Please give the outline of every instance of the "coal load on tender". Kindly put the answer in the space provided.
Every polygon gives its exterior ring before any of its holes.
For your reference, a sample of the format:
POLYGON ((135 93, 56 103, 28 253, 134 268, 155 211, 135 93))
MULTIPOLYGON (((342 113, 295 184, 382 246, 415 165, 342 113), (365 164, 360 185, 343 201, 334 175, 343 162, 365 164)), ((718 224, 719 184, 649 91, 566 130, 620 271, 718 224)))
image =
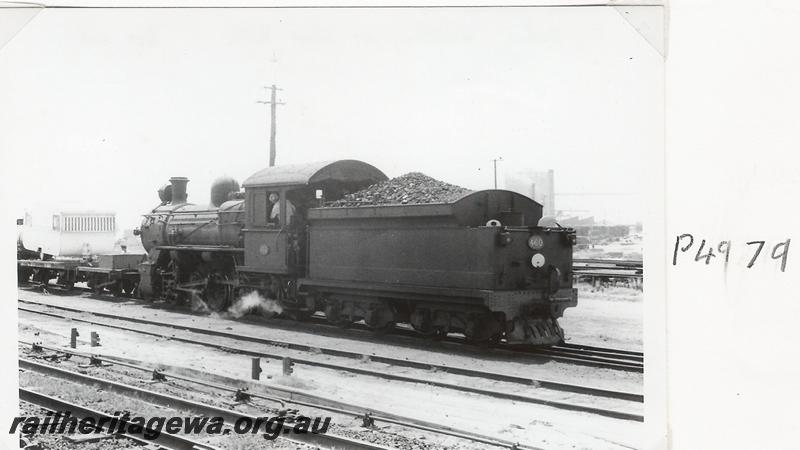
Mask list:
POLYGON ((403 204, 446 203, 452 202, 473 191, 468 189, 438 180, 419 172, 412 172, 401 176, 375 184, 359 191, 345 195, 342 199, 333 202, 325 206, 336 207, 348 207, 378 205, 403 204))

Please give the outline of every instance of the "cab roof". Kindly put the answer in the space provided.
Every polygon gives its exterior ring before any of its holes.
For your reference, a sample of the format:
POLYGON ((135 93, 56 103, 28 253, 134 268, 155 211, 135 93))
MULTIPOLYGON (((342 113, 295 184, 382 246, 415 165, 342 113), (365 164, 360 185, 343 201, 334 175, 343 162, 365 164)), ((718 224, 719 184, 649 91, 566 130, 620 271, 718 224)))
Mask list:
POLYGON ((372 184, 389 179, 384 173, 370 164, 356 160, 335 160, 300 164, 276 166, 263 169, 255 173, 245 180, 242 186, 246 188, 261 187, 278 187, 301 186, 331 181, 346 183, 354 183, 372 184))

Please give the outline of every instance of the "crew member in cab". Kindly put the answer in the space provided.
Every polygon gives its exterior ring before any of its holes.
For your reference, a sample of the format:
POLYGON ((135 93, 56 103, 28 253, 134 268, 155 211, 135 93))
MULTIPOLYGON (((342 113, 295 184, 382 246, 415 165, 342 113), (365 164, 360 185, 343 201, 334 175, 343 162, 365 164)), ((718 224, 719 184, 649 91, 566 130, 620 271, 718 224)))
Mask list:
POLYGON ((280 209, 279 194, 274 192, 269 194, 269 200, 272 205, 272 207, 269 218, 270 223, 273 223, 277 225, 286 225, 291 224, 293 216, 295 212, 295 208, 291 201, 290 202, 287 198, 286 203, 287 210, 286 213, 286 224, 280 224, 280 209))

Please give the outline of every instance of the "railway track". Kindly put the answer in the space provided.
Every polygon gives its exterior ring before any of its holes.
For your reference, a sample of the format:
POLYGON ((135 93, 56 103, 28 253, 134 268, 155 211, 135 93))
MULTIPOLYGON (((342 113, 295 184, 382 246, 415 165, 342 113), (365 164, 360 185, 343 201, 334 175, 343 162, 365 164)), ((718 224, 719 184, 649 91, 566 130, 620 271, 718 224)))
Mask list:
POLYGON ((538 348, 534 347, 515 350, 511 351, 519 351, 527 353, 546 356, 554 360, 574 363, 579 364, 586 364, 598 367, 635 372, 643 373, 644 369, 644 362, 643 354, 632 354, 634 353, 616 349, 595 347, 590 349, 583 346, 562 344, 561 345, 545 348, 538 348))
MULTIPOLYGON (((238 420, 250 420, 252 424, 257 418, 240 412, 190 400, 180 397, 88 375, 73 371, 63 369, 24 358, 19 358, 19 367, 39 374, 101 389, 165 408, 178 411, 188 411, 197 416, 214 417, 222 417, 226 425, 233 426, 238 420)), ((292 425, 288 423, 283 425, 283 430, 277 438, 318 448, 345 450, 388 450, 388 447, 330 433, 294 433, 290 434, 292 425)), ((186 440, 187 442, 176 442, 174 447, 167 444, 168 448, 193 449, 196 447, 180 446, 191 444, 198 445, 200 449, 214 448, 204 444, 186 440)), ((72 405, 50 396, 51 401, 61 402, 63 412, 73 406, 79 410, 90 411, 79 405, 72 405)), ((176 434, 161 433, 167 439, 185 439, 176 434)), ((33 399, 45 397, 28 390, 25 395, 33 399)), ((92 413, 112 417, 98 411, 91 411, 92 413)), ((24 389, 20 389, 21 399, 24 389)))
MULTIPOLYGON (((76 313, 87 314, 100 318, 183 331, 202 335, 260 344, 271 347, 285 348, 361 361, 366 359, 399 367, 406 367, 511 383, 528 387, 535 386, 549 390, 614 399, 637 403, 643 402, 643 395, 635 393, 616 391, 539 379, 521 377, 500 373, 391 357, 329 348, 325 348, 222 331, 174 324, 166 322, 78 310, 71 308, 21 300, 20 302, 76 313)), ((423 380, 410 376, 310 359, 292 357, 292 361, 297 364, 331 369, 396 381, 427 384, 439 387, 503 399, 543 405, 561 409, 584 412, 628 420, 643 421, 642 415, 615 409, 594 407, 589 405, 570 403, 526 395, 474 387, 431 379, 423 380)), ((255 351, 189 337, 176 336, 172 333, 144 329, 127 325, 95 320, 38 309, 18 306, 21 311, 112 328, 193 344, 216 348, 225 351, 273 359, 282 359, 286 354, 261 350, 255 351)))
MULTIPOLYGON (((452 344, 447 351, 463 353, 473 351, 484 355, 491 352, 499 356, 518 357, 519 355, 592 367, 643 373, 644 369, 642 353, 615 349, 572 344, 567 344, 546 348, 530 346, 510 345, 503 342, 492 348, 487 348, 469 341, 461 336, 449 335, 440 341, 434 342, 421 339, 419 333, 406 326, 399 325, 389 332, 380 335, 380 339, 403 345, 428 346, 443 346, 452 344)), ((305 332, 313 329, 314 333, 340 337, 345 336, 364 340, 375 341, 376 333, 363 325, 355 324, 345 329, 328 323, 323 316, 312 316, 302 323, 278 318, 262 319, 246 317, 235 320, 246 323, 265 325, 286 330, 299 330, 302 325, 305 332)), ((180 308, 176 311, 205 318, 205 314, 193 312, 186 308, 180 308)), ((140 304, 136 299, 126 299, 140 304)), ((120 301, 115 297, 110 297, 114 301, 120 301)))
MULTIPOLYGON (((574 344, 565 344, 547 348, 528 346, 501 344, 493 348, 482 347, 468 341, 462 337, 450 335, 441 341, 433 342, 420 339, 418 333, 402 325, 398 325, 392 334, 383 334, 377 337, 393 344, 435 347, 447 346, 448 353, 474 354, 483 356, 492 353, 496 356, 518 357, 523 356, 565 362, 572 364, 642 373, 644 369, 643 364, 643 354, 639 352, 574 344)), ((316 334, 324 334, 328 336, 355 338, 364 341, 374 342, 377 334, 365 326, 357 324, 345 329, 327 323, 322 316, 314 316, 308 321, 302 323, 285 319, 272 318, 268 319, 247 317, 248 316, 233 320, 240 322, 268 326, 285 330, 312 331, 316 334)), ((207 318, 206 314, 193 312, 187 309, 177 309, 177 312, 207 318)), ((80 310, 59 305, 40 304, 67 310, 78 311, 80 310)), ((298 348, 304 351, 308 348, 298 348)))
POLYGON ((550 349, 565 353, 612 358, 618 360, 626 360, 642 364, 644 360, 644 356, 642 352, 638 352, 626 350, 591 346, 570 343, 567 343, 551 347, 550 349))
POLYGON ((643 262, 639 260, 592 259, 573 259, 573 272, 575 277, 599 277, 622 278, 634 278, 643 279, 643 262))
MULTIPOLYGON (((479 351, 484 353, 489 352, 532 356, 557 361, 567 362, 572 364, 642 373, 644 369, 642 353, 616 349, 596 347, 572 344, 564 344, 547 348, 518 345, 512 345, 502 342, 493 348, 480 347, 479 351)), ((365 326, 354 324, 348 330, 344 330, 334 325, 328 324, 322 316, 315 316, 311 318, 314 326, 327 330, 330 334, 337 335, 347 334, 363 338, 371 339, 376 333, 365 326), (359 332, 363 336, 356 336, 359 332)), ((403 326, 397 326, 393 331, 393 336, 384 335, 382 339, 390 339, 396 337, 413 337, 414 341, 419 341, 419 333, 403 326)), ((476 349, 479 345, 457 336, 447 336, 440 345, 450 343, 461 347, 468 346, 476 349)), ((244 322, 253 323, 267 323, 263 321, 245 319, 244 322)), ((276 319, 269 319, 271 326, 276 319)))
MULTIPOLYGON (((383 423, 398 425, 402 427, 455 437, 477 443, 515 450, 530 449, 535 447, 510 441, 461 430, 439 424, 393 414, 372 408, 368 409, 304 392, 300 390, 281 386, 269 386, 268 390, 279 392, 266 395, 248 389, 251 385, 243 388, 241 380, 225 379, 230 385, 225 385, 218 382, 208 382, 197 378, 159 370, 159 381, 179 380, 235 394, 236 398, 249 402, 254 398, 278 403, 283 407, 288 404, 328 411, 363 420, 368 419, 370 424, 383 423)), ((88 359, 96 367, 120 366, 137 370, 150 374, 155 373, 155 368, 145 366, 140 362, 122 361, 116 358, 105 357, 40 345, 36 351, 50 350, 70 356, 76 356, 88 359)), ((36 363, 27 359, 20 359, 21 368, 29 368, 32 362, 39 369, 45 368, 48 375, 74 381, 75 373, 54 367, 36 363)), ((94 381, 81 374, 76 374, 81 380, 94 381)), ((255 387, 262 390, 263 384, 255 387)), ((30 343, 21 342, 22 344, 31 345, 30 343)))
MULTIPOLYGON (((96 424, 101 420, 108 422, 112 421, 113 416, 103 412, 73 403, 52 396, 48 396, 25 388, 19 388, 19 397, 21 401, 52 412, 59 412, 70 411, 73 416, 79 418, 93 418, 96 424)), ((181 436, 164 433, 151 440, 147 440, 137 435, 123 433, 121 435, 144 446, 154 443, 167 450, 218 450, 218 448, 204 443, 181 436)), ((146 428, 148 432, 153 432, 151 428, 146 428)))

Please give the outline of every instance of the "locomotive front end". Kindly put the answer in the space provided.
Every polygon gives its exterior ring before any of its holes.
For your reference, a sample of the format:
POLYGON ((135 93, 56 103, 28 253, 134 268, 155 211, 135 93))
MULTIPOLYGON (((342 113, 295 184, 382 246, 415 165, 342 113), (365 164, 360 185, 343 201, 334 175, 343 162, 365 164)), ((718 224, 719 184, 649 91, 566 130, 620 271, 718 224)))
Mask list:
POLYGON ((138 292, 146 299, 161 299, 178 302, 190 299, 193 307, 217 310, 225 308, 232 300, 235 266, 242 251, 242 233, 244 214, 244 200, 234 198, 239 190, 239 184, 226 176, 218 179, 212 184, 210 204, 206 205, 196 205, 188 202, 187 185, 189 179, 182 177, 172 177, 169 184, 158 190, 161 203, 144 217, 140 228, 134 232, 140 235, 143 246, 148 253, 148 259, 139 266, 140 283, 138 292))

